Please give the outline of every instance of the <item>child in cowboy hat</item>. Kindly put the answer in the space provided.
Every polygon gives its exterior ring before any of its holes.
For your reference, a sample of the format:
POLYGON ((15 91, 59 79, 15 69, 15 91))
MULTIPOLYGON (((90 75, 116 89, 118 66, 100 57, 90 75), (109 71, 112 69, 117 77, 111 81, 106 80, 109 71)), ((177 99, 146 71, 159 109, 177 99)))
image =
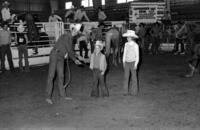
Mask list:
POLYGON ((107 68, 107 64, 105 55, 102 53, 101 52, 103 48, 103 44, 102 41, 96 41, 95 48, 94 52, 91 54, 90 65, 90 69, 93 71, 94 85, 92 89, 91 94, 90 96, 92 97, 96 97, 103 96, 101 97, 109 96, 109 92, 105 82, 105 72, 107 68), (100 85, 97 84, 99 83, 100 85))
POLYGON ((22 59, 23 61, 23 57, 24 55, 25 64, 25 72, 29 72, 29 67, 28 54, 28 50, 26 45, 28 44, 28 38, 26 33, 25 30, 24 24, 22 20, 20 18, 19 23, 20 23, 18 27, 17 28, 17 32, 16 37, 17 37, 16 41, 18 49, 19 61, 19 67, 21 72, 23 72, 24 70, 23 68, 23 64, 22 59))
POLYGON ((125 89, 124 95, 135 95, 138 93, 139 87, 138 89, 137 76, 137 71, 136 71, 138 66, 139 60, 139 47, 137 43, 135 41, 138 37, 135 33, 135 31, 131 30, 127 30, 127 32, 123 34, 123 37, 127 37, 127 41, 129 41, 125 43, 125 44, 123 56, 123 60, 124 74, 124 91, 125 89), (129 88, 129 83, 130 73, 131 72, 132 80, 132 84, 129 88))

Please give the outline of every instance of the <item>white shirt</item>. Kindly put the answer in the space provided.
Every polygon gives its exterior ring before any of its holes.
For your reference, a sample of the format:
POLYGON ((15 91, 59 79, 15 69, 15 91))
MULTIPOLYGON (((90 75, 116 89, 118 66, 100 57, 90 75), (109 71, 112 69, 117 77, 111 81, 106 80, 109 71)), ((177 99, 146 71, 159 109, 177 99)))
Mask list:
POLYGON ((51 16, 53 15, 49 16, 49 22, 58 22, 59 20, 62 21, 62 18, 60 16, 53 14, 55 15, 51 16))
POLYGON ((125 43, 124 51, 123 56, 123 63, 128 62, 134 62, 135 61, 136 66, 139 62, 139 47, 136 42, 132 41, 130 42, 125 43))
POLYGON ((5 21, 11 19, 10 9, 8 8, 2 8, 1 12, 3 21, 5 21))
POLYGON ((74 20, 82 21, 83 17, 85 17, 87 21, 90 21, 88 17, 87 16, 86 12, 85 11, 81 11, 79 8, 75 13, 74 20))

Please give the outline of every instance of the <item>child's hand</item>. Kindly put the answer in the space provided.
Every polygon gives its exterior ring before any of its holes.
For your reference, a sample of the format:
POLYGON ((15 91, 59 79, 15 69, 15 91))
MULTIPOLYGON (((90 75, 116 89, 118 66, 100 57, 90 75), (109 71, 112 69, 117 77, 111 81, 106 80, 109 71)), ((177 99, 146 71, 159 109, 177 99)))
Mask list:
POLYGON ((134 69, 136 70, 137 69, 137 65, 134 65, 134 69))
POLYGON ((101 75, 104 75, 105 72, 101 72, 101 75))

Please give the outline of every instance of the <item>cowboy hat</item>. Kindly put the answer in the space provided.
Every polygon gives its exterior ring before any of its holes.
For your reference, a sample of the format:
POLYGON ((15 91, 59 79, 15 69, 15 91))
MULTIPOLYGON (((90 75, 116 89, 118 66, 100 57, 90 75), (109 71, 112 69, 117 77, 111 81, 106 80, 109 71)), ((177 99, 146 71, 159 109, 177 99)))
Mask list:
POLYGON ((20 33, 25 31, 25 29, 23 25, 19 25, 17 28, 17 31, 20 32, 20 33))
POLYGON ((127 32, 123 34, 123 37, 129 37, 138 38, 138 37, 135 33, 135 31, 131 30, 127 30, 127 32))
POLYGON ((96 41, 95 46, 97 46, 101 49, 99 50, 102 50, 104 46, 103 47, 103 42, 101 41, 96 41))

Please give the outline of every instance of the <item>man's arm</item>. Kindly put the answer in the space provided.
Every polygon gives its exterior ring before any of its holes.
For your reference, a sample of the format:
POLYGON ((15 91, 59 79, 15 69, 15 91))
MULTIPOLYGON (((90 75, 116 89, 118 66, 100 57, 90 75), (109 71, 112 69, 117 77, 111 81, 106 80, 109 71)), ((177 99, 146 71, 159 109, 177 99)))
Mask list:
POLYGON ((62 21, 62 18, 60 16, 56 15, 56 18, 61 21, 62 21))
POLYGON ((85 11, 84 10, 83 15, 89 23, 89 21, 90 21, 85 11))

